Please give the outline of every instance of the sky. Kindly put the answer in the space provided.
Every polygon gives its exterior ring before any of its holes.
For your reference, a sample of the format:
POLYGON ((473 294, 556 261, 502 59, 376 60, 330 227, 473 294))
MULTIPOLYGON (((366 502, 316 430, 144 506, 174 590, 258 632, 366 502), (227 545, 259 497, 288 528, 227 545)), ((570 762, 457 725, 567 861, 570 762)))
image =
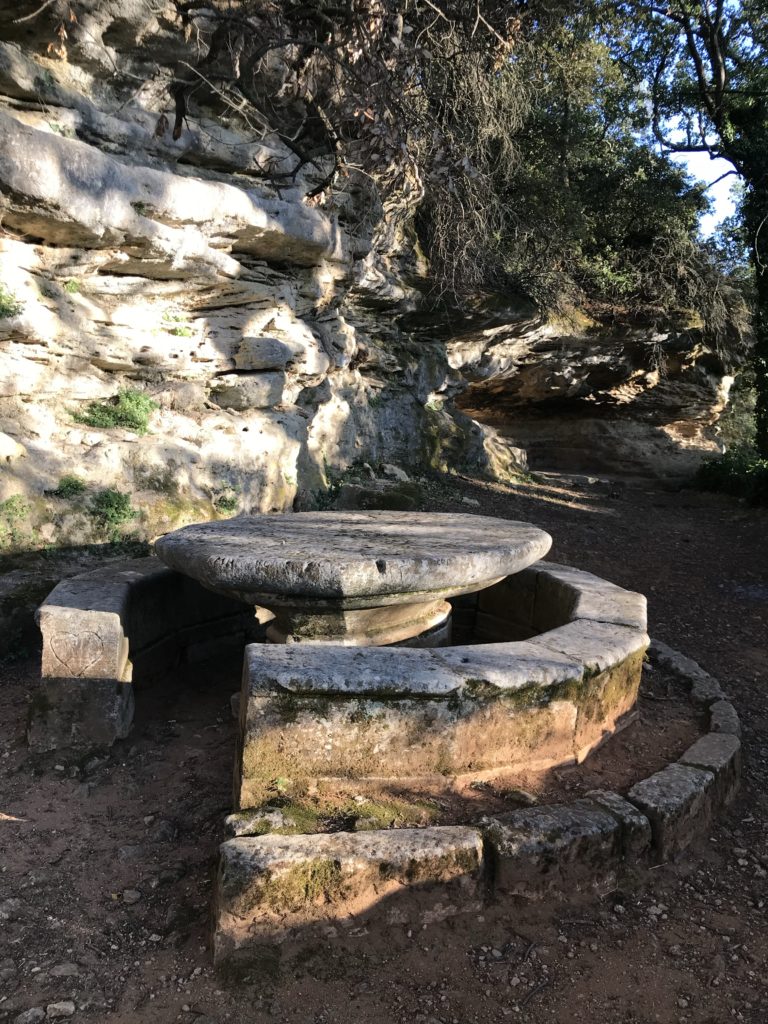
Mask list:
MULTIPOLYGON (((709 189, 708 194, 713 201, 713 209, 711 214, 703 215, 701 219, 701 230, 706 238, 713 233, 720 221, 734 212, 734 204, 731 194, 732 187, 738 179, 732 174, 709 189)), ((720 159, 712 160, 707 153, 694 153, 690 154, 674 154, 671 159, 685 167, 693 177, 710 184, 727 171, 732 169, 732 165, 727 161, 720 159)))

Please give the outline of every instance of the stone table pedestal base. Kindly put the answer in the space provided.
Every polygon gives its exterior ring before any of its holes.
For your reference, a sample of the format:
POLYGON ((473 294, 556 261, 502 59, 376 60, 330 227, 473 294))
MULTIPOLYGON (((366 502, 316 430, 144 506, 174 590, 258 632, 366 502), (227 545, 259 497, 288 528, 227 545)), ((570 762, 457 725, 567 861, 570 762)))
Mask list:
POLYGON ((268 626, 267 635, 269 642, 278 644, 295 643, 323 643, 350 646, 383 646, 401 643, 410 646, 437 646, 450 642, 450 605, 445 599, 421 603, 388 605, 376 607, 355 609, 330 609, 320 612, 316 606, 311 610, 305 607, 274 608, 275 617, 268 626))

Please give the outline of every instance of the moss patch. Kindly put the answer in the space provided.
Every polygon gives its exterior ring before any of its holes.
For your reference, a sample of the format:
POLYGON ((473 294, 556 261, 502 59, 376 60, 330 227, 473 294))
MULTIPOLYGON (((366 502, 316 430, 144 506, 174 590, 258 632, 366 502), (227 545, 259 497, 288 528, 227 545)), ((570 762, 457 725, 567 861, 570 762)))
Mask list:
POLYGON ((320 858, 302 863, 285 871, 271 875, 261 884, 261 899, 274 912, 297 911, 308 905, 340 901, 344 898, 345 892, 340 863, 329 858, 320 858))

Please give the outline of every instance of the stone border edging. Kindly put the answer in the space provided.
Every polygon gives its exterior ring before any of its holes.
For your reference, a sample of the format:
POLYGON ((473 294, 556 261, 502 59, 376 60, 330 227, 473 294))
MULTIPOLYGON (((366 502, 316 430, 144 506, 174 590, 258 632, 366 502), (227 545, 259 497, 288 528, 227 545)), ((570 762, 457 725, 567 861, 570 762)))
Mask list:
POLYGON ((623 875, 673 859, 701 834, 737 792, 741 768, 740 722, 716 680, 693 661, 657 641, 650 648, 650 658, 689 684, 691 703, 709 708, 709 729, 674 763, 634 785, 625 798, 611 791, 593 791, 572 804, 542 805, 484 818, 477 828, 465 826, 344 833, 333 836, 293 835, 231 838, 222 844, 216 891, 215 964, 226 971, 238 965, 279 965, 281 942, 318 933, 326 940, 361 922, 348 910, 334 919, 333 904, 351 894, 345 886, 346 874, 353 874, 355 895, 368 888, 367 913, 375 902, 377 914, 387 923, 421 925, 477 906, 478 886, 483 879, 486 897, 515 895, 533 899, 580 890, 611 891, 623 875), (446 862, 455 867, 467 843, 477 850, 483 842, 480 860, 465 864, 464 895, 469 903, 457 902, 455 869, 446 888, 446 862), (270 891, 295 894, 287 913, 276 914, 278 905, 265 896, 270 891), (329 840, 343 851, 330 858, 323 851, 329 840), (321 877, 320 863, 333 875, 330 889, 321 877), (400 903, 383 879, 398 881, 400 903), (404 895, 414 889, 412 901, 404 895))

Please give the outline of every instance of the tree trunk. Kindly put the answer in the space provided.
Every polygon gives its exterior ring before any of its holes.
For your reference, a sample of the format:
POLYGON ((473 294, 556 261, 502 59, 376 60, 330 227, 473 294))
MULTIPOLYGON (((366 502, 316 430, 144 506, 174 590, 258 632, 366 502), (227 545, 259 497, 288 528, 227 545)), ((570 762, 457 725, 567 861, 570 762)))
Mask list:
POLYGON ((752 187, 746 206, 747 222, 752 249, 756 291, 756 305, 754 321, 754 339, 753 362, 755 374, 756 408, 756 446, 761 456, 768 459, 768 181, 764 187, 759 189, 752 187))
POLYGON ((768 459, 768 267, 756 266, 756 306, 754 326, 754 348, 753 359, 755 374, 756 405, 755 409, 756 429, 756 446, 761 456, 768 459))

